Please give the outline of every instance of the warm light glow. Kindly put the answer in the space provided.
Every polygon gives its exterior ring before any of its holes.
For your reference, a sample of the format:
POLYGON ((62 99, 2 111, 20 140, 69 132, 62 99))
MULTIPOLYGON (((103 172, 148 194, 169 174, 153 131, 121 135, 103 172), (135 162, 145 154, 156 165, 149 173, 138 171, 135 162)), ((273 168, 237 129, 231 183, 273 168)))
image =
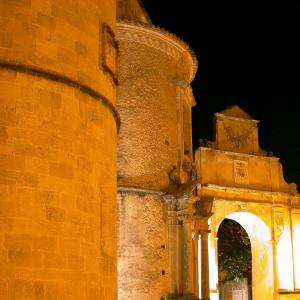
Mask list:
POLYGON ((198 287, 199 295, 198 295, 201 300, 201 295, 202 291, 201 286, 201 279, 202 281, 201 277, 202 273, 201 275, 201 235, 199 235, 198 244, 198 287))
MULTIPOLYGON (((239 223, 246 231, 250 239, 251 244, 252 262, 252 287, 253 299, 263 299, 267 300, 272 299, 272 291, 274 282, 273 277, 273 252, 271 240, 271 235, 269 230, 267 226, 260 218, 255 215, 251 213, 245 212, 236 212, 226 216, 226 218, 231 219, 239 223)), ((287 272, 283 272, 284 275, 287 272)))
MULTIPOLYGON (((208 243, 209 255, 209 276, 210 290, 214 290, 213 291, 217 290, 218 278, 218 270, 216 256, 217 246, 215 245, 215 241, 210 240, 212 239, 211 235, 209 235, 208 243)), ((216 294, 215 293, 211 293, 211 299, 213 299, 212 296, 216 294)))
MULTIPOLYGON (((294 265, 295 279, 296 289, 300 289, 300 220, 297 220, 298 221, 295 225, 294 223, 293 241, 294 253, 294 265)), ((300 217, 298 217, 299 219, 300 219, 300 217)))
POLYGON ((210 293, 210 300, 219 300, 219 294, 217 293, 210 293))
POLYGON ((282 235, 281 235, 277 244, 277 261, 278 273, 279 285, 279 289, 292 290, 294 289, 293 280, 293 269, 292 254, 291 239, 290 232, 288 228, 284 228, 282 235))
POLYGON ((263 221, 259 218, 253 214, 246 212, 236 212, 226 216, 226 218, 231 219, 239 223, 246 231, 250 239, 255 238, 262 242, 270 241, 271 237, 267 227, 263 221))

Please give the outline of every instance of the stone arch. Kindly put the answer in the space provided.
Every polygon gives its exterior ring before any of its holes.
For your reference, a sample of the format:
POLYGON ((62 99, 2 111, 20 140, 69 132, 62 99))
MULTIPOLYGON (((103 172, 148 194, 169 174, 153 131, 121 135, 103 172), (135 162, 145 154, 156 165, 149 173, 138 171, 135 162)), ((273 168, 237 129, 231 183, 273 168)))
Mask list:
MULTIPOLYGON (((273 299, 273 287, 274 283, 273 276, 273 251, 271 235, 268 227, 263 220, 253 213, 242 211, 228 213, 223 219, 216 224, 216 232, 217 232, 221 223, 225 218, 234 220, 242 226, 246 231, 250 239, 252 254, 252 279, 253 285, 252 290, 253 296, 253 300, 268 299, 273 299)), ((215 243, 215 251, 217 251, 217 246, 215 243)), ((215 266, 211 267, 215 269, 215 266)))

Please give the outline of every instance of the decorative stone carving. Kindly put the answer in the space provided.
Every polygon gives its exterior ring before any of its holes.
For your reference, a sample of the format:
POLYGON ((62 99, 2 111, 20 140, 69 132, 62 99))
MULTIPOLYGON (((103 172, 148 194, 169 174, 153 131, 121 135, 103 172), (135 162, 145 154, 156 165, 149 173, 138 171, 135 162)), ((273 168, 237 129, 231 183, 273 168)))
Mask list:
POLYGON ((116 41, 115 36, 109 25, 104 22, 103 22, 101 26, 102 36, 102 43, 100 59, 101 63, 101 67, 110 75, 113 80, 116 85, 117 83, 117 68, 116 59, 118 50, 118 46, 116 41))
POLYGON ((122 21, 117 22, 117 33, 118 31, 117 40, 129 40, 138 43, 143 44, 161 51, 174 58, 180 62, 182 62, 184 55, 190 67, 189 69, 191 70, 188 76, 191 82, 194 77, 197 70, 198 65, 196 57, 193 51, 179 38, 173 34, 166 31, 158 27, 141 23, 136 22, 122 21))
POLYGON ((193 206, 194 208, 194 213, 196 217, 207 217, 205 218, 212 216, 213 212, 212 213, 213 203, 214 198, 212 197, 205 197, 207 198, 202 198, 194 202, 193 206))
POLYGON ((237 127, 232 126, 228 126, 224 125, 224 127, 225 135, 228 141, 232 144, 235 149, 239 149, 241 146, 246 144, 249 142, 252 131, 253 130, 246 130, 237 126, 237 127))
POLYGON ((248 161, 242 160, 241 160, 235 160, 233 161, 234 167, 234 180, 236 184, 244 184, 248 185, 249 183, 248 163, 248 161))

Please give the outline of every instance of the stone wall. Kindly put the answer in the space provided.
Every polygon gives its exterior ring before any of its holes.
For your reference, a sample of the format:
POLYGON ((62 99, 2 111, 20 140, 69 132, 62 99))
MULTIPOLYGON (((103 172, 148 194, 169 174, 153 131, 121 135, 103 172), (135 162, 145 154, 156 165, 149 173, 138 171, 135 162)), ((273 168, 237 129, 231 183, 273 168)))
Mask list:
POLYGON ((118 241, 118 255, 119 259, 118 266, 119 278, 118 276, 119 286, 119 299, 125 300, 140 299, 161 299, 161 297, 168 294, 169 271, 168 260, 168 239, 167 234, 166 219, 163 213, 163 209, 160 196, 150 195, 142 195, 139 193, 118 192, 118 220, 119 224, 118 241))
POLYGON ((154 28, 132 24, 118 23, 119 56, 119 85, 117 91, 117 107, 122 119, 122 125, 118 140, 118 184, 124 186, 136 186, 159 190, 166 190, 169 183, 168 175, 173 166, 179 167, 183 159, 183 151, 179 138, 183 130, 182 121, 182 102, 187 101, 190 112, 192 104, 191 94, 189 99, 183 99, 182 90, 189 90, 189 81, 193 78, 195 63, 191 55, 174 37, 154 28))
POLYGON ((170 252, 166 212, 161 195, 167 192, 170 184, 170 177, 177 182, 186 182, 188 176, 183 176, 184 171, 182 167, 185 160, 191 161, 192 152, 185 152, 184 143, 191 146, 191 121, 189 117, 193 100, 191 90, 189 85, 194 75, 196 67, 196 61, 188 47, 178 38, 155 27, 133 23, 123 22, 117 24, 117 37, 119 44, 119 85, 117 91, 117 107, 121 117, 122 123, 118 140, 118 204, 119 208, 118 245, 118 273, 119 299, 165 299, 170 292, 171 270, 174 266, 170 266, 169 261, 170 252), (182 115, 185 107, 185 119, 182 115))
POLYGON ((115 2, 106 0, 96 1, 23 0, 19 1, 5 0, 0 3, 0 204, 0 299, 116 299, 116 234, 115 230, 116 210, 115 204, 116 172, 116 125, 119 121, 115 108, 114 57, 108 55, 114 51, 112 40, 115 23, 115 2))

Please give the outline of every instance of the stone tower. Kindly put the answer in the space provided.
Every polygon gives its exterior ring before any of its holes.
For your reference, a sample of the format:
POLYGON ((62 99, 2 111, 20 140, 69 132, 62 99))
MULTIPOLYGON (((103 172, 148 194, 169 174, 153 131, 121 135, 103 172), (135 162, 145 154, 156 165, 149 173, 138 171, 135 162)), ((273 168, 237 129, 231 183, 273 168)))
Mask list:
POLYGON ((119 119, 115 106, 116 68, 115 62, 116 44, 114 37, 115 27, 115 1, 103 0, 77 1, 41 0, 1 0, 0 5, 0 225, 0 299, 116 299, 116 235, 115 231, 116 209, 116 136, 119 119))
POLYGON ((117 23, 117 38, 119 46, 119 85, 117 89, 117 107, 121 117, 122 124, 118 139, 118 215, 119 219, 118 244, 118 277, 119 299, 163 299, 178 292, 189 293, 188 279, 183 283, 179 277, 182 273, 179 269, 173 270, 174 265, 179 266, 174 260, 176 254, 171 252, 177 247, 169 243, 170 239, 167 213, 164 197, 178 185, 190 182, 190 172, 193 161, 191 135, 191 108, 194 104, 190 83, 194 77, 197 67, 197 62, 193 53, 185 43, 174 35, 152 25, 150 20, 139 1, 123 1, 127 4, 119 7, 118 16, 123 19, 117 23))

